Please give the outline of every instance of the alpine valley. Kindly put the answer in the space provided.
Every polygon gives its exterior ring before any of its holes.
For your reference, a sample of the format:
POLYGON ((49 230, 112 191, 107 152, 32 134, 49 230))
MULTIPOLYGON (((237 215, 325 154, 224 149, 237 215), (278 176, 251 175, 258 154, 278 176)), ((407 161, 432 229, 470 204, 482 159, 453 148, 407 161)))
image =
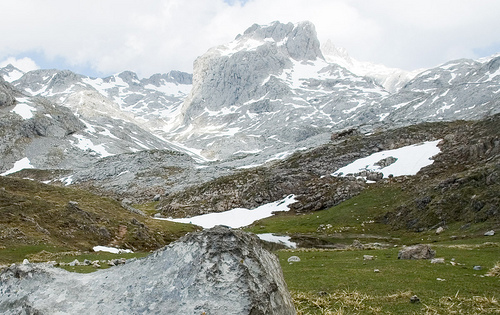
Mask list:
MULTIPOLYGON (((253 25, 231 42, 212 48, 194 61, 193 74, 176 71, 142 78, 129 71, 103 78, 88 77, 67 70, 47 69, 24 72, 10 65, 0 70, 0 166, 3 207, 23 207, 23 202, 37 204, 36 193, 21 195, 19 187, 37 187, 36 192, 56 189, 61 196, 83 191, 113 204, 148 217, 119 224, 99 213, 102 223, 87 223, 89 234, 98 235, 79 245, 67 238, 65 246, 82 247, 115 240, 116 245, 146 249, 156 248, 176 238, 169 233, 157 237, 156 228, 146 222, 151 215, 183 217, 244 207, 254 208, 294 194, 297 202, 290 207, 297 214, 326 209, 359 194, 372 185, 359 176, 336 177, 330 175, 343 166, 376 152, 439 140, 440 153, 435 156, 433 164, 424 168, 414 177, 393 177, 413 197, 401 201, 397 212, 387 211, 380 220, 395 227, 422 230, 444 222, 498 222, 499 212, 500 54, 478 60, 463 59, 453 60, 433 68, 410 72, 356 60, 330 42, 321 44, 311 23, 286 24, 275 22, 268 25, 253 25), (121 224, 141 237, 116 239, 121 224), (449 210, 458 202, 461 210, 449 210), (488 187, 482 194, 479 187, 488 187)), ((36 243, 36 235, 30 232, 34 226, 46 241, 56 235, 50 222, 40 218, 44 215, 23 212, 25 219, 15 227, 7 225, 15 219, 6 215, 2 221, 2 241, 7 243, 19 238, 36 243)), ((51 202, 76 213, 88 210, 66 206, 66 201, 51 202)), ((389 184, 387 177, 368 174, 379 185, 389 184)))

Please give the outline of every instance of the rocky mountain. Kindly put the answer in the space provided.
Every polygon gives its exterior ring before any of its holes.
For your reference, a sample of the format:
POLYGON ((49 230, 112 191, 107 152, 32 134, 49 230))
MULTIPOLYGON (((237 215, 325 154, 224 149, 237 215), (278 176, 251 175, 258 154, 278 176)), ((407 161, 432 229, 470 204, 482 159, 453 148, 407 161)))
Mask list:
MULTIPOLYGON (((406 198, 394 202, 390 206, 393 210, 376 219, 399 229, 410 229, 419 231, 456 222, 475 223, 489 221, 498 225, 500 180, 500 115, 496 114, 480 121, 463 121, 424 123, 365 135, 354 132, 334 136, 331 142, 307 151, 297 152, 287 159, 257 168, 238 171, 228 176, 222 176, 212 181, 171 194, 162 198, 157 208, 165 217, 190 217, 208 213, 225 211, 236 208, 252 209, 291 194, 295 195, 296 202, 289 207, 295 215, 329 208, 376 186, 405 193, 406 198), (420 144, 427 141, 438 141, 439 153, 432 157, 433 163, 421 169, 415 176, 383 176, 375 170, 344 176, 332 176, 339 168, 375 153, 420 144)), ((393 163, 399 158, 389 157, 377 163, 393 163)))
POLYGON ((0 69, 0 77, 2 77, 5 81, 10 82, 17 80, 25 74, 23 71, 15 67, 11 64, 8 65, 0 69))
MULTIPOLYGON (((391 93, 382 87, 376 79, 362 72, 357 75, 338 64, 328 63, 320 49, 313 25, 307 22, 294 25, 275 22, 266 26, 253 26, 229 44, 213 48, 195 61, 193 89, 183 105, 182 121, 176 130, 175 140, 187 142, 189 146, 203 148, 202 154, 217 157, 223 157, 245 149, 262 154, 266 147, 297 148, 297 143, 306 139, 313 143, 315 136, 348 127, 365 126, 369 129, 380 126, 402 126, 425 121, 453 120, 470 118, 475 119, 499 112, 497 92, 499 88, 498 56, 483 61, 457 60, 424 72, 409 80, 412 75, 394 72, 396 76, 407 76, 404 80, 400 79, 390 90, 394 90, 395 86, 404 84, 397 92, 391 93)), ((390 76, 381 76, 390 81, 390 76)))
POLYGON ((346 120, 355 120, 359 116, 357 108, 374 106, 376 101, 390 94, 371 80, 357 76, 339 65, 326 63, 312 23, 286 24, 275 22, 266 26, 254 25, 229 44, 212 48, 194 62, 193 89, 185 101, 177 123, 178 127, 172 129, 176 141, 187 143, 191 147, 202 148, 202 154, 210 158, 223 159, 234 155, 255 154, 265 155, 269 149, 287 151, 318 144, 325 141, 325 135, 346 120))
POLYGON ((374 80, 378 84, 384 87, 388 92, 393 93, 398 92, 404 85, 418 74, 423 71, 423 69, 411 71, 407 71, 400 69, 387 67, 381 64, 376 64, 369 62, 363 62, 351 57, 345 49, 340 47, 336 47, 329 39, 321 45, 321 49, 327 62, 337 64, 357 75, 367 77, 374 80))
POLYGON ((42 169, 68 169, 65 177, 45 179, 95 188, 102 193, 121 198, 128 193, 139 199, 172 192, 228 174, 237 169, 254 167, 268 162, 285 158, 297 151, 313 148, 328 142, 332 132, 353 128, 365 133, 431 121, 451 121, 459 119, 480 119, 499 112, 500 70, 500 55, 480 60, 456 60, 418 74, 357 61, 330 43, 321 46, 313 25, 307 21, 298 24, 274 22, 268 25, 253 25, 229 43, 211 48, 194 62, 193 75, 176 71, 141 79, 134 73, 127 71, 105 78, 92 78, 63 70, 39 70, 23 73, 11 66, 0 69, 0 73, 5 79, 0 88, 2 132, 0 171, 4 174, 12 173, 26 166, 42 169))

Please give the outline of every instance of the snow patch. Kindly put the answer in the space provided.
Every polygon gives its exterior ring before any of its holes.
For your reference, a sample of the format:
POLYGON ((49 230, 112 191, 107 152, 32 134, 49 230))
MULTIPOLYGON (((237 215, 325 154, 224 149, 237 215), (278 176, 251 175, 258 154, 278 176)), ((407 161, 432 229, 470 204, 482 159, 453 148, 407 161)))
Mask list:
POLYGON ((9 174, 14 173, 23 169, 31 169, 35 167, 32 164, 31 166, 30 160, 26 157, 16 162, 15 162, 13 167, 9 170, 1 174, 0 175, 1 176, 5 176, 9 174))
POLYGON ((397 149, 384 151, 375 153, 367 157, 359 159, 339 169, 331 175, 334 176, 345 176, 345 174, 352 174, 367 171, 382 172, 385 179, 391 174, 394 176, 415 175, 424 167, 432 164, 433 162, 432 157, 441 152, 437 144, 442 140, 437 140, 404 147, 397 149), (383 168, 382 168, 374 163, 389 157, 393 157, 398 160, 394 163, 383 168))
POLYGON ((32 107, 25 103, 20 103, 16 105, 11 111, 14 112, 19 115, 24 119, 30 119, 34 116, 33 112, 36 112, 36 108, 32 107))
POLYGON ((102 157, 106 157, 114 155, 106 151, 105 147, 104 149, 104 144, 95 145, 91 140, 86 138, 82 135, 74 135, 74 137, 79 141, 74 145, 83 151, 89 150, 93 151, 97 153, 102 157))
POLYGON ((100 251, 113 253, 116 254, 129 253, 133 253, 133 251, 132 250, 124 249, 120 249, 112 247, 102 246, 94 246, 93 249, 96 252, 100 251))
POLYGON ((289 236, 283 236, 277 235, 270 233, 264 233, 262 234, 257 234, 258 237, 262 240, 269 242, 281 244, 287 247, 292 248, 296 248, 297 244, 296 243, 291 241, 291 237, 289 236))
POLYGON ((285 211, 289 211, 289 205, 296 202, 294 195, 290 195, 283 199, 263 205, 254 209, 236 208, 228 211, 217 213, 211 213, 189 218, 174 219, 170 218, 166 219, 158 218, 154 219, 173 221, 173 222, 194 224, 206 228, 211 228, 217 225, 224 225, 233 228, 240 228, 249 225, 258 220, 272 216, 274 212, 285 211))

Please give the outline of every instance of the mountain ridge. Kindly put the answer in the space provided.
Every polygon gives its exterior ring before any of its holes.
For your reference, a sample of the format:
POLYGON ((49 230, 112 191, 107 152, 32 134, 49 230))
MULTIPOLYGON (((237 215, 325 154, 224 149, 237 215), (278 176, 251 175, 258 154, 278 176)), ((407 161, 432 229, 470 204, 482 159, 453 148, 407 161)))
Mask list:
MULTIPOLYGON (((422 72, 408 80, 408 73, 384 68, 387 73, 400 79, 387 84, 398 90, 391 93, 378 78, 368 73, 355 73, 356 61, 345 52, 337 49, 337 63, 328 62, 328 49, 322 50, 313 25, 308 22, 294 24, 274 22, 263 26, 255 24, 228 44, 214 47, 195 61, 193 74, 174 71, 141 79, 133 72, 127 71, 104 78, 92 78, 64 70, 33 70, 10 82, 4 81, 0 100, 6 104, 0 112, 5 129, 18 130, 14 125, 37 126, 27 138, 20 132, 13 138, 12 133, 3 135, 1 172, 9 171, 17 161, 27 158, 33 167, 44 169, 58 168, 70 171, 74 175, 51 180, 74 184, 80 179, 100 178, 103 172, 112 177, 107 189, 119 192, 126 190, 126 183, 107 164, 107 157, 152 150, 179 151, 193 157, 195 162, 186 160, 183 169, 194 175, 178 178, 180 187, 194 184, 197 176, 203 182, 238 169, 252 167, 289 156, 294 152, 327 143, 332 132, 357 127, 362 134, 429 121, 451 121, 459 119, 479 119, 499 112, 500 71, 500 55, 476 61, 465 59, 452 61, 422 72), (40 102, 65 113, 53 123, 47 111, 36 112, 40 102), (74 121, 75 127, 66 130, 59 126, 62 120, 74 121), (12 116, 25 110, 26 116, 12 116)), ((159 189, 167 183, 159 176, 152 191, 168 192, 173 188, 159 189)), ((2 76, 16 71, 13 66, 0 69, 2 76)), ((140 172, 141 166, 129 164, 131 173, 140 172)), ((128 180, 143 181, 136 175, 128 180)), ((154 162, 153 168, 166 165, 154 162)), ((173 159, 171 167, 180 167, 173 159)), ((143 198, 151 195, 144 190, 143 198)), ((157 174, 166 174, 160 168, 157 174)))

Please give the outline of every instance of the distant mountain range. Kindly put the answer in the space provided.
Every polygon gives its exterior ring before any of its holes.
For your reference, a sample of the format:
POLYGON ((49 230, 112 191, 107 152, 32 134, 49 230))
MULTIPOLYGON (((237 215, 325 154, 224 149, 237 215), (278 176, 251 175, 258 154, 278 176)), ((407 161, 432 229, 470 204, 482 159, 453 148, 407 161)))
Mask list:
POLYGON ((286 157, 296 151, 314 147, 329 141, 331 134, 347 128, 356 128, 363 133, 432 121, 475 120, 500 112, 500 54, 479 60, 460 59, 448 62, 435 68, 412 72, 357 61, 331 43, 319 44, 313 24, 306 22, 296 24, 274 22, 268 25, 253 25, 231 42, 211 49, 195 60, 193 74, 176 71, 139 79, 135 73, 127 71, 105 78, 92 78, 64 70, 37 70, 24 73, 11 65, 0 69, 0 156, 0 173, 8 174, 23 168, 65 171, 42 176, 48 182, 60 181, 66 184, 89 184, 113 195, 125 196, 130 193, 137 198, 146 198, 212 179, 240 168, 250 167, 286 157))

